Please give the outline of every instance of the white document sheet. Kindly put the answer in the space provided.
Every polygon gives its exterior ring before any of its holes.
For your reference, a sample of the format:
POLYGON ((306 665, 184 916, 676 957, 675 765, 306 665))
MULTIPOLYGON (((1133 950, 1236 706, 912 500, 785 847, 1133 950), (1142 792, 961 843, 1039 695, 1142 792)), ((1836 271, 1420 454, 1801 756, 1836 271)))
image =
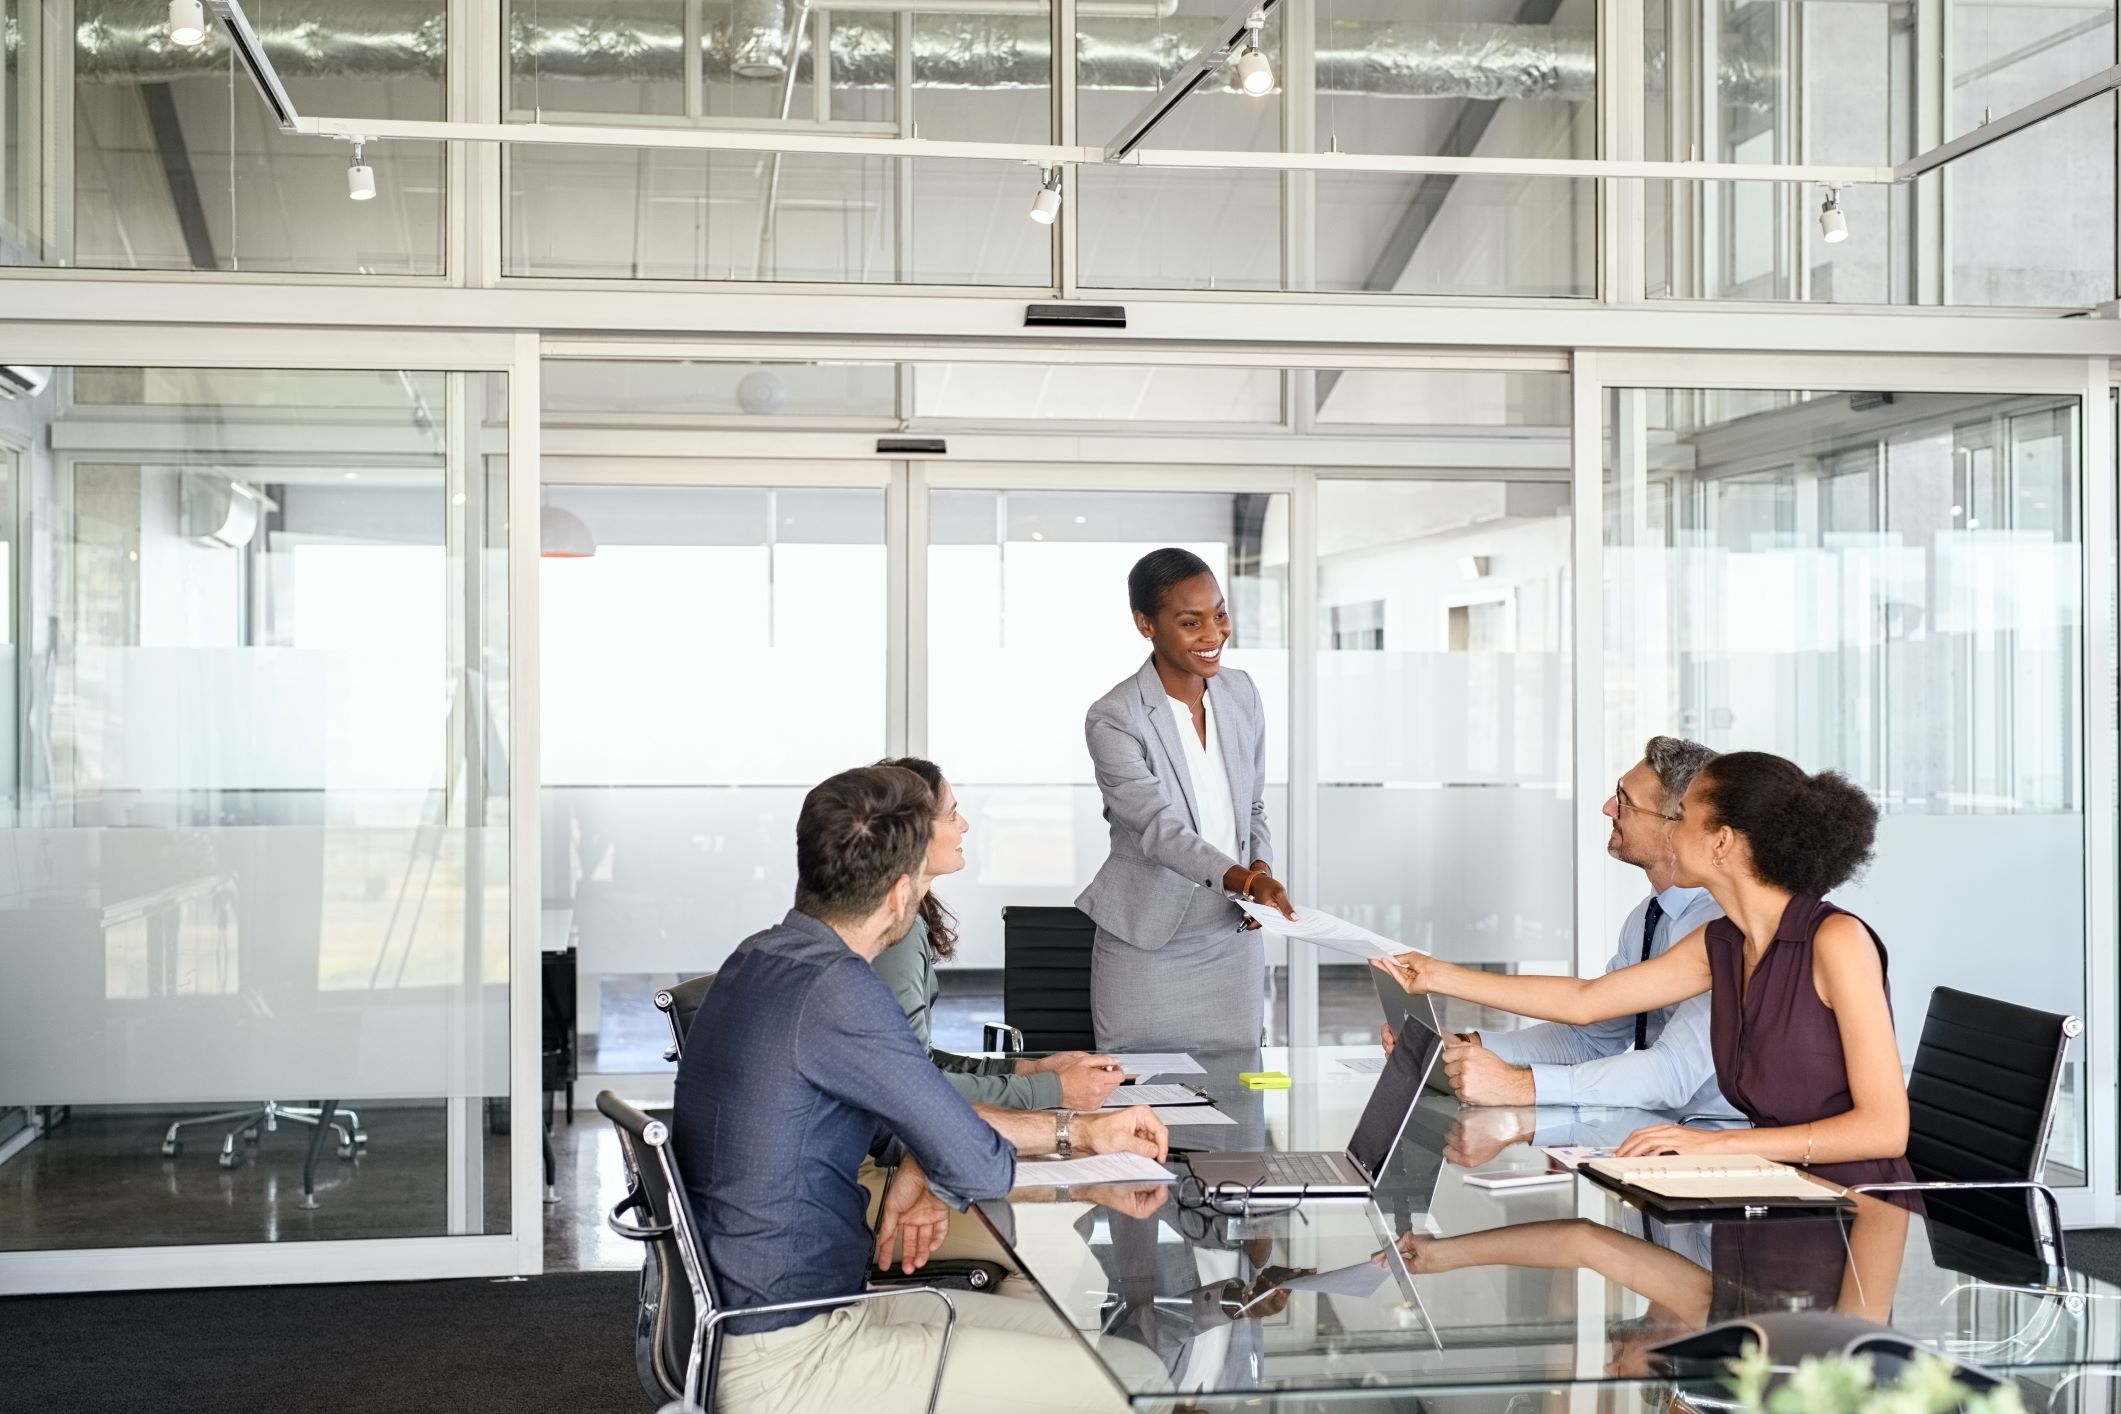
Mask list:
POLYGON ((1356 1057, 1340 1059, 1339 1064, 1346 1069, 1360 1073, 1381 1073, 1385 1067, 1387 1058, 1382 1056, 1356 1057))
POLYGON ((1163 1106, 1207 1106, 1212 1103, 1196 1089, 1180 1084, 1136 1084, 1119 1086, 1104 1102, 1102 1109, 1123 1109, 1138 1105, 1163 1106))
POLYGON ((1239 906, 1266 931, 1366 959, 1391 958, 1408 951, 1416 951, 1383 936, 1319 910, 1298 907, 1293 922, 1271 906, 1241 901, 1239 906))
POLYGON ((1170 1170, 1148 1157, 1130 1152, 1112 1154, 1018 1162, 1015 1183, 1019 1187, 1059 1187, 1114 1183, 1131 1184, 1166 1184, 1175 1182, 1177 1176, 1170 1170))
POLYGON ((1205 1069, 1188 1053, 1119 1053, 1112 1056, 1123 1068, 1126 1073, 1132 1075, 1182 1074, 1205 1074, 1205 1069))
POLYGON ((1296 1277, 1280 1284, 1282 1289, 1290 1291, 1312 1291, 1342 1295, 1364 1297, 1373 1296, 1391 1277, 1391 1271, 1381 1262, 1366 1261, 1345 1267, 1296 1277))
POLYGON ((1154 1112, 1170 1128, 1232 1125, 1236 1123, 1233 1117, 1211 1105, 1154 1107, 1154 1112))

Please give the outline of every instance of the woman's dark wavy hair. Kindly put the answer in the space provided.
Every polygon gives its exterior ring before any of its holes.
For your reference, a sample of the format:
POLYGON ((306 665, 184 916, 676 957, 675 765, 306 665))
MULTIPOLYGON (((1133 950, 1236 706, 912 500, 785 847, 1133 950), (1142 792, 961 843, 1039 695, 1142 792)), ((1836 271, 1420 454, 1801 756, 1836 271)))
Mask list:
POLYGON ((1842 774, 1832 771, 1809 774, 1789 760, 1764 752, 1736 752, 1718 756, 1701 767, 1696 777, 1708 809, 1707 827, 1728 826, 1746 837, 1760 879, 1795 895, 1822 897, 1857 875, 1871 861, 1879 810, 1867 794, 1842 774))
POLYGON ((1190 551, 1175 547, 1166 547, 1151 552, 1141 558, 1130 570, 1127 583, 1131 610, 1153 620, 1169 592, 1179 584, 1203 574, 1212 574, 1212 569, 1202 558, 1190 551))
MULTIPOLYGON (((920 918, 927 926, 932 951, 937 959, 950 959, 954 954, 957 937, 955 914, 937 897, 932 886, 922 899, 919 910, 920 918)), ((939 811, 944 780, 943 774, 935 764, 923 758, 906 757, 887 760, 881 764, 900 768, 918 775, 935 795, 939 811)))

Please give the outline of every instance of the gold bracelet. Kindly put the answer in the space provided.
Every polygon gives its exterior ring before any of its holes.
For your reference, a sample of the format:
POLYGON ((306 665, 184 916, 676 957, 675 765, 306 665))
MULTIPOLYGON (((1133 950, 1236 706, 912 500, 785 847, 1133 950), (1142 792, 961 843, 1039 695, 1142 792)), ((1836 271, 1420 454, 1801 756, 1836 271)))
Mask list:
POLYGON ((1811 1162, 1813 1149, 1813 1136, 1814 1124, 1807 1123, 1807 1144, 1805 1154, 1800 1166, 1809 1166, 1811 1162))

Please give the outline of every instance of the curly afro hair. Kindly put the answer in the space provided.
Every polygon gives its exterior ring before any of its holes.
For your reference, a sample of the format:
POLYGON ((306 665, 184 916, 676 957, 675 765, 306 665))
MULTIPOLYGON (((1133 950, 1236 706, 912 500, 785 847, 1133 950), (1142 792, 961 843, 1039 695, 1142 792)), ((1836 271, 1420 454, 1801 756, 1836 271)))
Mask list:
POLYGON ((1789 760, 1764 752, 1738 752, 1720 755, 1700 768, 1697 778, 1708 807, 1708 827, 1728 826, 1747 838, 1757 875, 1765 882, 1796 895, 1822 897, 1851 879, 1871 861, 1879 810, 1866 793, 1837 771, 1809 774, 1789 760))

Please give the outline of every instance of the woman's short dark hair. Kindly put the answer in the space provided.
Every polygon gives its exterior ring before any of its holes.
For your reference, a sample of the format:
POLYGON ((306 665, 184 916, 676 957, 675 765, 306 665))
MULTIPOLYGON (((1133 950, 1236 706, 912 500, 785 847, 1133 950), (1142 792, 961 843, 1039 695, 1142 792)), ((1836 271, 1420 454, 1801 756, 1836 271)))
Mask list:
MULTIPOLYGON (((953 957, 957 938, 954 913, 930 889, 924 896, 920 905, 920 917, 927 927, 931 951, 939 960, 953 957)), ((920 777, 934 795, 936 802, 936 813, 940 813, 944 776, 935 764, 923 758, 906 757, 888 760, 881 764, 907 770, 920 777)))
POLYGON ((1756 872, 1763 881, 1796 895, 1822 897, 1852 878, 1871 861, 1879 811, 1868 794, 1834 770, 1809 775, 1792 761, 1764 752, 1735 752, 1715 757, 1700 768, 1696 778, 1708 808, 1708 827, 1728 826, 1748 839, 1756 872))
POLYGON ((1200 556, 1181 548, 1165 547, 1143 556, 1130 570, 1127 583, 1131 610, 1153 620, 1169 592, 1179 584, 1203 574, 1212 574, 1212 569, 1200 556))
POLYGON ((843 771, 810 790, 802 803, 797 824, 797 909, 821 920, 842 921, 865 919, 878 908, 900 876, 920 879, 933 827, 936 798, 918 774, 893 766, 869 766, 843 771))

